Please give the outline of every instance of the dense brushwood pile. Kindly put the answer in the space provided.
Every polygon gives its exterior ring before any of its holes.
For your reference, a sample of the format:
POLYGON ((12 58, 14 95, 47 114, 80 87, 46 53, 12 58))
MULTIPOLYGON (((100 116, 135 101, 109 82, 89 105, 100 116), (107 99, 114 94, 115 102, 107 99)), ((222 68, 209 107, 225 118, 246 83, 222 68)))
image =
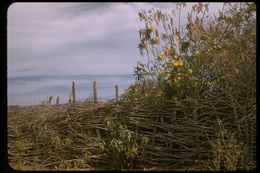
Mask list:
MULTIPOLYGON (((79 102, 75 105, 68 105, 52 106, 48 105, 14 108, 10 108, 8 112, 8 153, 10 165, 15 169, 52 169, 95 170, 128 169, 147 170, 151 169, 158 170, 180 170, 184 169, 199 170, 207 170, 212 168, 213 161, 217 159, 213 152, 222 149, 225 154, 230 154, 230 159, 237 159, 231 157, 238 156, 235 168, 249 169, 255 159, 255 121, 244 120, 242 112, 238 114, 234 112, 234 109, 239 109, 239 103, 234 103, 234 100, 223 98, 212 98, 205 100, 194 100, 170 101, 155 105, 144 105, 145 101, 137 100, 135 102, 125 101, 113 101, 101 103, 85 102, 79 102), (239 141, 233 140, 228 132, 236 133, 236 137, 239 141), (224 135, 223 139, 215 132, 222 132, 224 135), (237 147, 235 151, 224 147, 237 147), (224 143, 218 146, 217 140, 224 143), (240 122, 243 122, 243 127, 239 126, 240 122), (224 125, 226 129, 220 128, 224 125), (221 122, 216 121, 221 118, 221 122)), ((219 164, 226 170, 226 162, 224 156, 219 155, 223 161, 219 164)), ((248 115, 255 115, 255 107, 251 107, 248 115)))

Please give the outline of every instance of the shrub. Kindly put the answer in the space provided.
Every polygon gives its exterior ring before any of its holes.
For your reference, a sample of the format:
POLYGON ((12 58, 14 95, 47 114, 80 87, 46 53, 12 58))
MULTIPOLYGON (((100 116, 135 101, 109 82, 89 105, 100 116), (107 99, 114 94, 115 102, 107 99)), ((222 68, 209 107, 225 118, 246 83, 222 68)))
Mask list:
MULTIPOLYGON (((140 20, 144 22, 145 26, 138 30, 140 39, 139 48, 141 55, 147 56, 147 64, 138 63, 135 69, 138 84, 142 84, 144 80, 153 80, 155 86, 159 85, 158 92, 163 92, 163 96, 169 99, 175 98, 200 97, 207 97, 208 94, 225 94, 226 91, 243 95, 245 90, 255 88, 256 48, 256 17, 255 13, 256 7, 254 3, 224 3, 223 10, 216 14, 210 15, 208 12, 208 4, 199 3, 193 6, 191 11, 187 17, 187 23, 183 26, 176 26, 175 19, 176 15, 171 15, 161 11, 160 9, 142 10, 139 14, 140 20)), ((180 16, 184 3, 181 3, 176 5, 180 16)))
POLYGON ((143 159, 142 157, 143 157, 142 153, 144 148, 148 141, 148 138, 145 137, 141 139, 134 132, 130 130, 124 125, 119 121, 113 120, 109 117, 106 121, 108 130, 109 132, 108 140, 106 144, 107 151, 112 154, 112 158, 111 162, 112 168, 119 170, 124 169, 135 168, 141 163, 143 159))

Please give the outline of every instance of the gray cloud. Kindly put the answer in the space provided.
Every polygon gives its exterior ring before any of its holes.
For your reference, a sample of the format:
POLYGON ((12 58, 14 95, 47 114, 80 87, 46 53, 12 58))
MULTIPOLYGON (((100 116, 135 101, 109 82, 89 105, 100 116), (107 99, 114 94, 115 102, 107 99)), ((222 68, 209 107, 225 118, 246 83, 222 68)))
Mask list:
POLYGON ((137 28, 143 26, 138 17, 138 12, 142 9, 148 9, 158 7, 169 12, 174 6, 174 4, 164 3, 15 3, 9 7, 8 14, 8 76, 44 75, 57 74, 65 75, 68 74, 91 74, 114 73, 133 73, 133 69, 137 61, 144 60, 140 55, 137 47, 138 41, 138 37, 137 28))

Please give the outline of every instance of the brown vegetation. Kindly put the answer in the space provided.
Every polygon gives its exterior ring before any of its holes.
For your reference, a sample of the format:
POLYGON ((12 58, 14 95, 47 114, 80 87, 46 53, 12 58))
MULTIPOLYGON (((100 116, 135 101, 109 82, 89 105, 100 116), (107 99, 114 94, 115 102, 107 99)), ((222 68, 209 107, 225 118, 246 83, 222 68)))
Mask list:
MULTIPOLYGON (((99 170, 126 169, 153 170, 180 170, 184 169, 207 170, 218 170, 251 169, 255 159, 255 121, 244 120, 242 112, 238 114, 233 110, 241 108, 241 104, 232 98, 212 98, 204 100, 197 100, 167 101, 154 104, 145 104, 145 100, 128 101, 124 100, 105 102, 76 102, 76 109, 71 105, 45 105, 26 107, 10 108, 8 112, 8 145, 9 163, 14 169, 25 170, 45 169, 99 170)), ((248 111, 248 115, 255 115, 255 108, 253 105, 248 111)))

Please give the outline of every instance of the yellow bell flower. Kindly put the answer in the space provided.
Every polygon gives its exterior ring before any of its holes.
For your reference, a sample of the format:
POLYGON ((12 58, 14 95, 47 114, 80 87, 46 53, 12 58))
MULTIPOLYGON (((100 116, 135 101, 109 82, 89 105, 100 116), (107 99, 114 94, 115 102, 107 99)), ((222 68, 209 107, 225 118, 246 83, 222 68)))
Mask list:
POLYGON ((188 72, 190 74, 192 74, 193 70, 192 72, 192 69, 189 69, 188 72))
POLYGON ((179 57, 178 54, 175 54, 174 57, 176 59, 179 57))
POLYGON ((164 52, 162 52, 160 56, 163 60, 166 56, 164 52))
POLYGON ((182 61, 176 61, 173 63, 174 67, 180 67, 184 65, 182 61))

